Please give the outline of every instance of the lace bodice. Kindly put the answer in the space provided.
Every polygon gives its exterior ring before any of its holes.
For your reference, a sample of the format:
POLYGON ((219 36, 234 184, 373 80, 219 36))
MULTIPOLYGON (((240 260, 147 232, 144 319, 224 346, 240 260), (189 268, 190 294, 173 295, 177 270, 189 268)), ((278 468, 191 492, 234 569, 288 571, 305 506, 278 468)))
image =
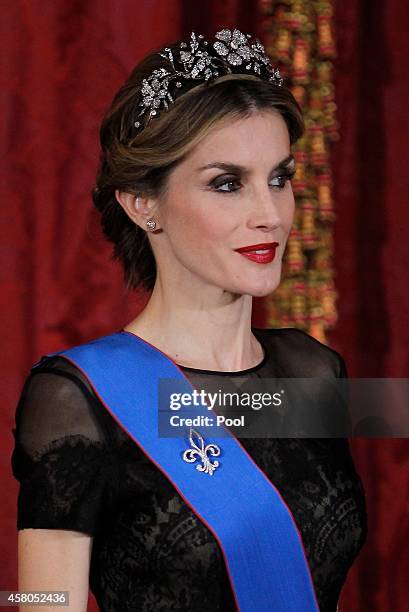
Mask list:
MULTIPOLYGON (((224 612, 236 609, 222 553, 214 536, 192 511, 162 473, 118 425, 95 396, 83 375, 68 361, 58 356, 47 358, 27 377, 16 412, 15 446, 12 458, 13 473, 19 483, 17 528, 69 529, 93 535, 93 543, 90 572, 90 586, 102 610, 107 612, 138 611, 148 612, 189 611, 224 612)), ((334 612, 346 575, 366 539, 367 523, 364 491, 350 453, 348 439, 280 438, 241 438, 240 442, 280 492, 291 511, 299 529, 310 568, 321 612, 334 612)), ((300 330, 289 329, 252 330, 264 347, 264 359, 258 366, 241 372, 220 373, 181 367, 193 385, 217 375, 228 377, 229 384, 238 383, 244 375, 253 379, 266 377, 346 376, 345 362, 340 355, 300 330)))

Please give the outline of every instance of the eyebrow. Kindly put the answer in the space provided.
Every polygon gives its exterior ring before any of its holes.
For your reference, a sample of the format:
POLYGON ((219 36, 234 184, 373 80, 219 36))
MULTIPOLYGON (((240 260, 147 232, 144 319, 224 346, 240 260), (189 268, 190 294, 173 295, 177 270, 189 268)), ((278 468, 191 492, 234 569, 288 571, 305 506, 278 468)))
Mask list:
MULTIPOLYGON (((244 174, 248 174, 250 172, 248 168, 237 164, 215 161, 198 168, 197 172, 202 172, 202 171, 215 168, 220 169, 228 173, 244 174)), ((278 163, 273 169, 273 171, 287 169, 295 160, 294 156, 291 154, 285 158, 278 163)))

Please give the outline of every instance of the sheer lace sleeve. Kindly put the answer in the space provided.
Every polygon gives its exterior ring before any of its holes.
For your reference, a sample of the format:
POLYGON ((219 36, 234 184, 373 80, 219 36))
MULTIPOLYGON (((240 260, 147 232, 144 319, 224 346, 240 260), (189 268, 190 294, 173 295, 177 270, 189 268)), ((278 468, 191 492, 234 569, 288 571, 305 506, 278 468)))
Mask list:
POLYGON ((114 483, 118 482, 116 455, 103 421, 100 409, 87 382, 76 368, 61 356, 45 359, 26 379, 16 411, 16 427, 13 431, 15 442, 12 458, 12 468, 14 476, 20 483, 18 499, 17 528, 70 529, 94 535, 102 528, 117 494, 114 483))

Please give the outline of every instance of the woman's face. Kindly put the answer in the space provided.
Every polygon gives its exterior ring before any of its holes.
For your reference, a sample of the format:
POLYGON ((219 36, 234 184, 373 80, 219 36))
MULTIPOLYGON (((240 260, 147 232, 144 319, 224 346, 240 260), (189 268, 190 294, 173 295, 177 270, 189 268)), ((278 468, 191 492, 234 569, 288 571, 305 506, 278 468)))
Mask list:
POLYGON ((256 112, 249 117, 221 123, 210 132, 170 174, 167 192, 159 202, 157 218, 163 231, 153 237, 152 242, 160 276, 178 283, 178 291, 184 288, 194 292, 217 288, 236 294, 267 295, 276 289, 280 282, 282 258, 294 216, 294 199, 290 178, 295 168, 294 160, 290 153, 289 133, 285 123, 278 111, 256 112), (259 262, 239 253, 238 248, 278 242, 273 259, 274 247, 259 262))

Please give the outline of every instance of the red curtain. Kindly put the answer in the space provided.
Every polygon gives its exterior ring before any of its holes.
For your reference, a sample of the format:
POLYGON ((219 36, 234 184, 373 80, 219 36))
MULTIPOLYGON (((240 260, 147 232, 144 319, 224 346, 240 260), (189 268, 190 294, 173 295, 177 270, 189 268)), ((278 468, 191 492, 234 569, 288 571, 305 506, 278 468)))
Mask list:
MULTIPOLYGON (((409 296, 408 285, 409 253, 407 237, 409 178, 407 167, 407 106, 409 98, 409 81, 407 73, 409 4, 403 0, 341 0, 336 3, 335 21, 338 52, 336 66, 336 95, 341 138, 334 148, 333 161, 337 215, 335 230, 335 260, 339 322, 331 337, 331 342, 346 358, 350 377, 409 377, 409 296)), ((374 610, 382 612, 407 610, 407 569, 409 565, 409 523, 408 516, 409 440, 355 440, 351 443, 356 465, 366 488, 369 530, 368 541, 350 572, 341 597, 341 610, 374 610)))
MULTIPOLYGON (((68 2, 49 0, 14 0, 2 5, 1 35, 2 91, 8 93, 0 98, 2 114, 3 180, 1 205, 2 227, 2 335, 3 406, 1 412, 1 452, 0 479, 5 492, 0 509, 2 533, 0 537, 0 589, 16 589, 16 485, 9 472, 16 399, 29 368, 39 355, 111 332, 135 316, 144 305, 147 296, 124 292, 120 267, 110 260, 111 247, 104 242, 90 199, 98 153, 98 124, 105 107, 135 62, 149 50, 195 30, 207 34, 221 27, 237 26, 251 32, 258 32, 258 3, 250 0, 203 1, 197 4, 186 0, 74 0, 68 2)), ((338 328, 331 334, 330 343, 345 356, 351 376, 408 376, 408 297, 406 275, 408 261, 404 231, 408 174, 405 168, 404 130, 408 84, 404 67, 409 47, 405 29, 407 1, 399 0, 384 1, 345 0, 337 4, 336 25, 339 56, 337 63, 337 97, 342 138, 334 148, 337 214, 335 242, 339 317, 338 328)), ((354 440, 353 453, 367 492, 370 527, 370 539, 349 574, 341 601, 341 610, 403 611, 406 607, 404 569, 409 566, 406 546, 408 523, 404 513, 407 483, 408 447, 407 441, 354 440)), ((262 311, 256 308, 255 320, 262 325, 262 311)))

